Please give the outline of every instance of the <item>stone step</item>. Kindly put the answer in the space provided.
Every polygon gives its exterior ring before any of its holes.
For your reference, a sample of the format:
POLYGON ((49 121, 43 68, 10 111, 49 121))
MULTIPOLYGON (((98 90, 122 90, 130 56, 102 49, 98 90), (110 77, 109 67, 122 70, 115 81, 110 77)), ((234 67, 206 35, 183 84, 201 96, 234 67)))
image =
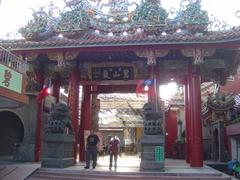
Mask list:
POLYGON ((31 180, 36 180, 40 179, 47 180, 53 179, 64 180, 64 179, 69 180, 79 179, 92 180, 98 179, 99 180, 105 180, 109 179, 114 180, 121 180, 125 179, 132 180, 172 180, 176 179, 177 180, 231 180, 230 176, 226 176, 221 173, 181 173, 149 172, 119 172, 103 171, 99 171, 77 170, 73 170, 51 169, 45 169, 41 168, 36 171, 29 177, 26 179, 31 180))
POLYGON ((158 172, 154 171, 150 172, 146 171, 128 172, 109 171, 105 171, 91 170, 83 170, 85 169, 77 170, 68 170, 64 169, 48 168, 40 168, 36 171, 39 173, 51 173, 56 174, 54 173, 63 174, 82 174, 103 175, 107 175, 105 174, 112 175, 122 175, 120 176, 127 175, 139 175, 143 176, 147 175, 156 176, 194 176, 216 176, 222 176, 222 173, 217 171, 211 172, 203 172, 205 173, 199 172, 177 172, 177 170, 174 171, 176 172, 158 172))
POLYGON ((2 179, 10 174, 18 168, 15 166, 1 166, 0 171, 0 179, 2 179))
MULTIPOLYGON (((17 167, 10 173, 3 177, 3 180, 22 180, 24 179, 34 172, 35 169, 36 171, 36 167, 32 166, 19 166, 17 167)), ((8 168, 10 168, 9 165, 8 168)))

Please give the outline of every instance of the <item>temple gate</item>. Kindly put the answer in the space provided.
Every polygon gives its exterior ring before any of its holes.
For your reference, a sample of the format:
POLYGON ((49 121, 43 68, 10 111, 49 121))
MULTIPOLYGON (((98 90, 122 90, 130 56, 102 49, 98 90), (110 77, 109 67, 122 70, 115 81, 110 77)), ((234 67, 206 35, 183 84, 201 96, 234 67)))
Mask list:
MULTIPOLYGON (((35 27, 39 21, 51 19, 51 15, 44 12, 37 13, 33 21, 20 30, 26 40, 6 41, 1 41, 0 46, 11 47, 11 51, 24 58, 30 64, 29 73, 34 75, 41 88, 48 85, 52 90, 51 94, 58 103, 60 94, 60 87, 65 87, 69 91, 67 101, 70 111, 74 134, 73 156, 76 162, 78 152, 80 160, 84 160, 84 130, 92 129, 92 104, 93 94, 108 92, 119 92, 124 91, 135 92, 137 80, 150 79, 154 80, 152 91, 148 101, 156 103, 156 111, 160 110, 159 96, 156 92, 159 86, 173 78, 179 83, 185 86, 186 148, 186 161, 193 167, 203 167, 202 143, 201 98, 200 88, 201 82, 214 81, 224 85, 227 76, 234 73, 239 62, 239 29, 231 29, 227 31, 219 32, 208 30, 206 26, 210 23, 206 12, 201 9, 200 1, 189 1, 188 5, 175 16, 179 18, 180 23, 176 23, 176 18, 168 22, 166 10, 161 7, 160 0, 147 0, 142 4, 136 4, 136 12, 129 11, 126 18, 126 8, 121 8, 110 3, 111 8, 117 7, 118 13, 114 16, 107 14, 99 14, 101 7, 108 5, 100 5, 95 8, 87 1, 69 3, 70 11, 64 12, 58 27, 52 26, 48 27, 49 23, 44 24, 40 32, 32 31, 31 27, 35 27), (81 84, 83 91, 81 111, 79 113, 79 88, 81 84), (78 23, 73 24, 76 19, 78 23), (191 17, 194 22, 190 22, 191 17)), ((49 111, 42 102, 37 102, 38 111, 35 144, 35 160, 40 161, 42 129, 49 111)), ((164 135, 164 128, 161 134, 164 135)))

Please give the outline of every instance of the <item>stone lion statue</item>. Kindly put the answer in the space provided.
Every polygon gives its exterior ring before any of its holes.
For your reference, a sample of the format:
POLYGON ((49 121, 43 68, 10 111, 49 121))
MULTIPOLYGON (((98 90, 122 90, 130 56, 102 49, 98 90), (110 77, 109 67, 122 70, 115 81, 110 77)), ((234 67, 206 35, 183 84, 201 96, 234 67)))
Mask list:
POLYGON ((62 103, 58 103, 54 105, 53 104, 52 110, 49 116, 48 120, 48 124, 47 133, 51 134, 60 133, 65 133, 65 129, 68 128, 69 132, 69 134, 73 134, 73 129, 71 121, 70 114, 68 106, 64 103, 60 102, 62 103))

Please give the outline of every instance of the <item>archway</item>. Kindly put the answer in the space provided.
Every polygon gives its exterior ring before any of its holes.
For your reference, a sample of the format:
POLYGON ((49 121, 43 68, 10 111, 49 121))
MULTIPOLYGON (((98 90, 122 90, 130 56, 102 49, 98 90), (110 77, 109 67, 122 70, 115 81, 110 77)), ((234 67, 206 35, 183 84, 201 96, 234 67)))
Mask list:
POLYGON ((24 133, 24 127, 22 123, 20 118, 14 113, 9 111, 4 111, 0 112, 1 121, 0 122, 0 157, 7 156, 12 156, 14 153, 14 147, 16 143, 20 143, 23 141, 24 133))

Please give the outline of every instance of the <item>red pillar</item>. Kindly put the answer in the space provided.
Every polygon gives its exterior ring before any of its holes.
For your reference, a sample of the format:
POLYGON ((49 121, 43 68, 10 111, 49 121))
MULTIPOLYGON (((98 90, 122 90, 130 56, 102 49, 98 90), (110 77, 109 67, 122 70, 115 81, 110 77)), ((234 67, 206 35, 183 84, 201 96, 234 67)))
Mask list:
POLYGON ((172 158, 174 156, 173 151, 173 146, 176 141, 178 137, 177 116, 175 111, 170 110, 165 114, 168 116, 165 116, 166 121, 165 124, 165 130, 167 134, 165 137, 165 153, 167 158, 172 158))
POLYGON ((77 70, 75 70, 71 73, 69 81, 69 90, 68 103, 70 110, 70 114, 71 116, 74 133, 74 139, 75 139, 74 143, 74 147, 73 148, 74 150, 73 155, 74 153, 74 157, 75 161, 77 159, 78 145, 78 127, 79 123, 78 123, 79 101, 79 74, 77 70))
POLYGON ((185 91, 184 95, 185 95, 184 99, 185 103, 185 134, 185 158, 187 163, 190 163, 190 157, 191 157, 190 153, 191 153, 190 149, 191 141, 190 143, 191 131, 191 111, 190 92, 189 94, 190 90, 189 81, 190 76, 189 73, 186 77, 185 82, 185 91))
POLYGON ((79 159, 80 161, 84 161, 85 159, 85 146, 84 131, 86 130, 90 130, 91 126, 92 118, 92 101, 91 86, 83 86, 83 93, 82 98, 83 96, 82 103, 81 115, 80 132, 79 131, 80 138, 80 144, 79 155, 79 159))
POLYGON ((61 86, 60 82, 59 77, 58 75, 53 81, 53 90, 52 95, 56 98, 56 102, 59 102, 60 92, 60 84, 61 86))
POLYGON ((194 167, 202 167, 203 165, 203 156, 202 137, 202 130, 201 111, 201 83, 199 67, 196 67, 195 71, 192 74, 191 80, 192 90, 192 115, 192 122, 191 120, 192 126, 191 125, 192 131, 191 151, 191 166, 194 167))
MULTIPOLYGON (((40 161, 41 155, 41 138, 42 124, 43 108, 43 102, 41 101, 42 102, 37 102, 37 122, 35 134, 35 160, 36 162, 40 161)), ((44 74, 41 72, 36 72, 35 74, 35 78, 37 82, 38 82, 40 86, 40 91, 43 87, 44 83, 44 74)))

